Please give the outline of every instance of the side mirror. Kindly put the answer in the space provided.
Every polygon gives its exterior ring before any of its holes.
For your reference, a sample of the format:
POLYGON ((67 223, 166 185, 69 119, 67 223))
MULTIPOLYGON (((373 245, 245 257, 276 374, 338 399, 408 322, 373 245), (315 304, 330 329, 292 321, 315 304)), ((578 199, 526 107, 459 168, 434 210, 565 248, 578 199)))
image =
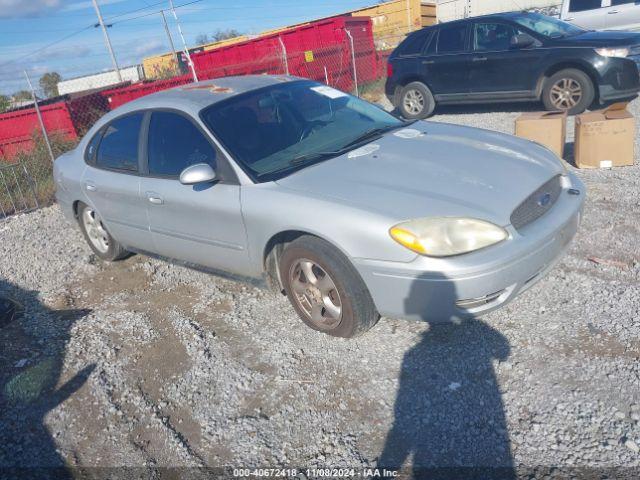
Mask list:
POLYGON ((180 183, 187 185, 194 185, 196 184, 213 182, 216 178, 216 174, 213 168, 209 164, 203 163, 199 163, 185 168, 181 173, 179 179, 180 183))
POLYGON ((536 43, 535 39, 529 35, 525 33, 514 35, 511 39, 511 48, 522 49, 530 47, 536 43))

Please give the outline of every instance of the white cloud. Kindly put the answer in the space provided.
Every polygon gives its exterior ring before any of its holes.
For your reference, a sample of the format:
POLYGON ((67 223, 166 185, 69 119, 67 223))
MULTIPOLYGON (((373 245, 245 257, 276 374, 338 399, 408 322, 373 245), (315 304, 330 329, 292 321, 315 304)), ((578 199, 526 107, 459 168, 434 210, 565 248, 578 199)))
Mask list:
MULTIPOLYGON (((94 7, 92 1, 88 0, 89 1, 82 1, 74 3, 69 4, 63 8, 63 11, 74 11, 81 10, 89 8, 93 9, 94 7)), ((107 5, 125 2, 127 0, 97 0, 100 7, 107 5)))
POLYGON ((0 0, 0 18, 16 18, 23 17, 38 16, 43 14, 50 10, 59 8, 61 4, 61 0, 0 0))

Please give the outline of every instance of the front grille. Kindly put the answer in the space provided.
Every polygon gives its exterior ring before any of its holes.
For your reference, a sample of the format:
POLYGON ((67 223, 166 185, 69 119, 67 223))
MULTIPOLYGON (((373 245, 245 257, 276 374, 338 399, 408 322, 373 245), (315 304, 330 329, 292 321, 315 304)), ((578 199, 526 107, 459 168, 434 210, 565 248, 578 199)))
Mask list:
POLYGON ((562 191, 561 178, 559 174, 548 181, 534 192, 513 211, 510 218, 512 226, 518 231, 539 218, 552 208, 557 201, 562 191))

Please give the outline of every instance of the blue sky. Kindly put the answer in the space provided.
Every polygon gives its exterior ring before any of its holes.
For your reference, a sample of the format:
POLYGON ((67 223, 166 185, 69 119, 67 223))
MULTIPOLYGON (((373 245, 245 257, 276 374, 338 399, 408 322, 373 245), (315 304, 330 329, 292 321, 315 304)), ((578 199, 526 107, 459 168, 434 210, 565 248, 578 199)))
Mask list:
MULTIPOLYGON (((8 94, 26 88, 23 71, 27 68, 35 84, 46 71, 57 71, 65 79, 113 68, 100 29, 92 27, 97 21, 91 0, 0 0, 0 93, 8 94)), ((373 4, 376 0, 232 0, 174 0, 175 6, 192 3, 176 9, 188 44, 193 45, 198 34, 210 33, 218 29, 234 29, 248 33, 254 33, 373 4)), ((170 50, 169 44, 158 11, 168 7, 168 0, 98 0, 106 23, 112 23, 109 33, 120 67, 140 63, 143 57, 170 50)), ((177 28, 171 15, 166 15, 176 47, 180 49, 177 28)))

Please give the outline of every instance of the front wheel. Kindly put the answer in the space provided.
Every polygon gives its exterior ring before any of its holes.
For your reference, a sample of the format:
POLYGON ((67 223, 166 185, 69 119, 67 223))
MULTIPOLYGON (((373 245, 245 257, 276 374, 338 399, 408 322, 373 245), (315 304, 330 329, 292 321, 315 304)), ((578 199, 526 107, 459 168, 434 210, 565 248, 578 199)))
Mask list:
POLYGON ((433 112, 436 106, 435 100, 430 90, 425 84, 416 81, 410 83, 403 87, 400 93, 398 109, 404 118, 412 120, 419 119, 423 119, 429 117, 433 112))
POLYGON ((366 286, 357 271, 344 255, 325 241, 313 236, 302 236, 290 243, 284 251, 280 261, 280 274, 286 294, 301 319, 311 328, 336 337, 353 338, 366 332, 378 322, 379 316, 366 286))
POLYGON ((595 89, 593 83, 588 75, 580 70, 574 69, 566 69, 558 72, 546 80, 543 92, 543 101, 546 109, 550 111, 564 111, 571 115, 583 113, 594 101, 595 97, 595 89))

